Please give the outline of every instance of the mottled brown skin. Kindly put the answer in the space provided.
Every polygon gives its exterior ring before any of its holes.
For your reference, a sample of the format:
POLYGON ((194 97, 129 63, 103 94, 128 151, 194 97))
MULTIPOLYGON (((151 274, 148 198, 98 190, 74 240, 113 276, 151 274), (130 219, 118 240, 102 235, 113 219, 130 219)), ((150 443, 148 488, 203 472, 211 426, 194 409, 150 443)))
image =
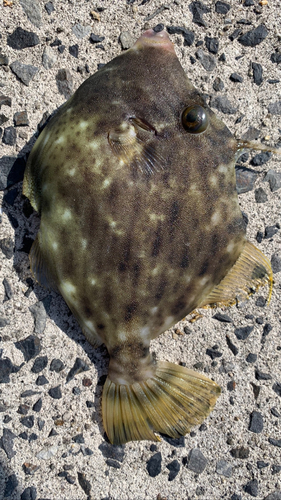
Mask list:
POLYGON ((37 278, 49 273, 80 323, 91 343, 105 342, 111 357, 109 376, 112 381, 129 384, 144 378, 154 371, 154 364, 149 353, 149 342, 197 307, 233 266, 245 245, 245 229, 236 193, 234 164, 237 144, 229 130, 204 103, 201 95, 190 83, 173 51, 159 45, 137 43, 133 48, 116 58, 82 84, 72 97, 56 114, 41 134, 30 156, 23 190, 41 216, 41 223, 38 239, 40 257, 31 258, 37 278), (210 122, 206 132, 191 135, 183 127, 181 117, 185 108, 192 104, 199 104, 207 109, 210 122), (126 133, 119 128, 124 122, 137 136, 126 143, 126 133), (41 261, 47 271, 41 270, 41 261))

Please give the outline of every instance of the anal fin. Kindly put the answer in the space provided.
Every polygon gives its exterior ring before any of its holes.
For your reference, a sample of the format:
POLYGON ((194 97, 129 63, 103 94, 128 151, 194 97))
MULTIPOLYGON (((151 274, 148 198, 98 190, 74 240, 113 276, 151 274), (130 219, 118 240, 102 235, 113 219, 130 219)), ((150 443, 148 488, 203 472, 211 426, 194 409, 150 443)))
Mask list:
POLYGON ((31 247, 29 255, 30 265, 32 273, 35 279, 38 283, 46 288, 56 289, 55 283, 49 270, 47 266, 41 251, 39 237, 40 239, 40 231, 36 237, 31 247))
POLYGON ((242 252, 234 265, 225 277, 211 292, 200 305, 199 307, 209 306, 214 307, 234 305, 238 301, 242 301, 246 299, 261 286, 268 284, 269 289, 268 298, 269 303, 272 294, 273 278, 271 264, 265 255, 251 243, 247 241, 242 252))

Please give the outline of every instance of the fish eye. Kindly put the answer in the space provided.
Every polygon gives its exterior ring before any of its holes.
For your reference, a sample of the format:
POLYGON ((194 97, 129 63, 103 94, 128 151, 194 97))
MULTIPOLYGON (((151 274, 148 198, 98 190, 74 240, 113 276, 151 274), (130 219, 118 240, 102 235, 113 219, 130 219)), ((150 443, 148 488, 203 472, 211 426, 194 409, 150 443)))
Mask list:
POLYGON ((193 105, 188 107, 183 111, 182 116, 182 124, 186 131, 193 134, 198 134, 204 132, 207 128, 209 123, 209 119, 208 115, 206 111, 202 106, 198 105, 193 105))

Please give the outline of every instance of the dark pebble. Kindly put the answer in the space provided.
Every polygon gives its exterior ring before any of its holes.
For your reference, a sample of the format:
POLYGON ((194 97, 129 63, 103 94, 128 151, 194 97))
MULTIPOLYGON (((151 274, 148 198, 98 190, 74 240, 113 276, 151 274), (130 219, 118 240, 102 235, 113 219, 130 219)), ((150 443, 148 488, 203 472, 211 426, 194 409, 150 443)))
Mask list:
MULTIPOLYGON (((0 95, 0 110, 2 105, 3 105, 11 107, 11 104, 12 102, 10 97, 4 95, 0 95)), ((3 116, 5 115, 0 115, 3 116)), ((3 121, 2 123, 4 123, 3 121)))
POLYGON ((218 0, 215 4, 215 11, 220 14, 226 15, 230 9, 231 7, 228 3, 218 0))
POLYGON ((263 430, 263 417, 261 413, 254 410, 251 414, 250 417, 249 431, 253 432, 254 433, 261 433, 263 430))
POLYGON ((47 312, 49 309, 51 302, 51 296, 49 295, 46 297, 41 301, 39 301, 29 307, 29 309, 32 314, 34 318, 35 327, 34 328, 34 332, 38 334, 42 334, 44 331, 46 326, 47 316, 47 312))
POLYGON ((237 108, 232 105, 226 96, 215 96, 211 98, 210 102, 210 106, 220 111, 225 114, 235 114, 237 110, 237 108))
POLYGON ((62 395, 60 386, 60 385, 53 388, 51 388, 48 392, 49 395, 54 399, 58 399, 62 398, 62 395))
POLYGON ((254 497, 257 497, 258 495, 258 481, 255 479, 254 479, 250 481, 244 486, 244 491, 250 495, 254 497))
POLYGON ((69 46, 69 51, 70 55, 74 56, 72 57, 78 58, 79 48, 78 44, 74 44, 76 45, 69 46))
POLYGON ((11 474, 13 475, 8 476, 5 487, 4 494, 4 498, 6 498, 12 495, 12 494, 19 484, 18 481, 16 474, 11 474))
POLYGON ((34 416, 32 415, 28 416, 27 416, 20 419, 21 424, 27 427, 28 428, 32 428, 34 425, 34 416))
POLYGON ((21 495, 20 499, 23 500, 36 500, 37 496, 37 491, 35 487, 33 486, 26 488, 21 495))
POLYGON ((91 408, 95 406, 94 402, 90 401, 86 401, 86 406, 89 408, 91 408))
POLYGON ((222 80, 220 79, 222 78, 216 77, 214 80, 213 85, 213 89, 218 92, 218 91, 222 91, 224 87, 224 84, 222 80))
POLYGON ((35 382, 37 386, 40 386, 45 385, 49 383, 48 379, 43 375, 39 375, 35 382))
POLYGON ((40 340, 37 336, 33 335, 31 335, 21 341, 15 342, 15 347, 21 351, 23 353, 25 361, 27 362, 31 359, 37 356, 40 352, 42 348, 41 345, 40 340))
MULTIPOLYGON (((21 157, 17 158, 12 156, 3 156, 0 159, 0 190, 6 189, 23 180, 23 177, 26 164, 25 158, 21 157)), ((0 98, 1 100, 1 95, 0 98)))
POLYGON ((238 166, 238 164, 235 168, 236 178, 236 189, 238 194, 242 194, 253 190, 258 174, 252 170, 243 166, 238 166))
POLYGON ((211 71, 215 68, 216 64, 216 60, 213 55, 206 53, 200 48, 196 51, 195 55, 200 62, 205 70, 207 71, 211 71))
POLYGON ((211 357, 212 360, 216 358, 222 357, 222 353, 217 351, 218 350, 211 349, 207 349, 206 352, 207 355, 211 357))
POLYGON ((272 62, 277 64, 281 63, 281 52, 276 52, 270 55, 272 56, 270 58, 272 62))
POLYGON ((21 81, 23 83, 27 86, 29 86, 30 81, 34 78, 35 74, 38 72, 39 68, 32 65, 26 65, 22 63, 18 60, 15 60, 10 66, 10 67, 12 71, 21 81))
POLYGON ((48 436, 49 437, 57 436, 58 434, 58 433, 55 429, 51 429, 51 430, 48 436))
POLYGON ((125 448, 122 444, 122 446, 113 445, 109 443, 105 442, 100 445, 99 444, 99 449, 102 453, 105 458, 112 458, 121 462, 123 462, 125 453, 125 448))
POLYGON ((254 47, 261 43, 267 36, 268 32, 266 28, 263 24, 262 24, 258 26, 258 27, 251 30, 242 35, 238 38, 238 42, 244 46, 250 47, 254 47))
POLYGON ((175 479, 175 478, 178 474, 180 470, 180 463, 177 461, 179 460, 174 460, 166 466, 170 472, 169 473, 168 477, 168 481, 171 481, 175 479))
POLYGON ((0 50, 0 66, 7 66, 9 63, 9 59, 7 55, 2 53, 1 52, 0 50))
POLYGON ((178 34, 183 36, 184 40, 184 46, 190 46, 193 44, 195 36, 193 32, 183 27, 175 26, 167 26, 167 30, 169 34, 178 34))
POLYGON ((263 233, 260 231, 258 231, 256 236, 256 240, 258 243, 262 243, 261 242, 263 238, 263 233))
POLYGON ((22 398, 30 397, 34 395, 38 395, 41 393, 36 391, 31 390, 27 390, 23 392, 20 395, 21 399, 22 398))
POLYGON ((205 39, 205 45, 208 51, 213 54, 217 54, 219 49, 219 42, 218 38, 213 38, 206 36, 205 39))
POLYGON ((253 62, 252 61, 253 77, 254 83, 259 86, 262 83, 263 79, 262 75, 263 73, 263 69, 261 65, 257 63, 253 62))
POLYGON ((246 362, 251 363, 252 363, 256 362, 257 358, 257 354, 251 353, 249 353, 246 359, 246 362))
POLYGON ((14 125, 15 127, 22 126, 27 126, 29 125, 28 114, 27 116, 27 111, 22 111, 20 112, 16 112, 13 117, 14 125))
POLYGON ((192 333, 192 329, 186 326, 183 328, 185 334, 190 335, 192 333))
POLYGON ((155 477, 160 474, 161 470, 162 458, 161 452, 158 452, 152 456, 147 462, 146 468, 150 476, 151 477, 155 477))
POLYGON ((231 318, 226 314, 224 314, 219 312, 215 314, 212 318, 217 320, 221 322, 230 323, 232 323, 233 322, 231 318))
POLYGON ((27 415, 30 409, 29 405, 23 404, 21 404, 18 409, 17 412, 18 413, 22 415, 27 415))
POLYGON ((122 468, 121 467, 121 464, 117 461, 113 459, 110 459, 110 458, 106 460, 106 464, 111 467, 118 469, 122 468))
POLYGON ((275 84, 280 83, 280 80, 278 79, 269 79, 266 81, 270 84, 275 84))
POLYGON ((233 343, 228 335, 226 335, 226 339, 227 345, 234 355, 235 357, 238 354, 239 350, 235 344, 233 344, 233 343))
POLYGON ((103 69, 102 68, 106 65, 104 63, 100 63, 98 64, 97 65, 97 70, 103 69))
POLYGON ((232 73, 230 76, 230 80, 236 83, 237 82, 238 82, 242 83, 243 81, 243 77, 236 73, 232 73))
POLYGON ((31 433, 28 440, 29 440, 29 442, 37 440, 38 438, 37 434, 33 433, 31 433))
POLYGON ((45 422, 43 419, 39 418, 38 417, 37 423, 39 431, 40 431, 44 428, 45 422))
POLYGON ((28 440, 28 434, 24 431, 25 432, 20 433, 18 437, 19 437, 24 440, 28 440))
POLYGON ((84 438, 82 433, 77 435, 73 437, 72 438, 72 439, 75 443, 84 444, 85 442, 84 438))
POLYGON ((2 139, 2 141, 4 144, 12 146, 16 144, 17 135, 16 130, 14 126, 10 126, 4 129, 4 133, 2 139))
POLYGON ((230 500, 242 500, 242 496, 239 494, 232 494, 232 497, 231 495, 230 500))
POLYGON ((232 380, 228 382, 227 385, 227 390, 231 392, 231 391, 235 390, 236 386, 236 382, 233 380, 232 380))
POLYGON ((33 405, 32 410, 36 412, 40 412, 40 411, 42 407, 42 398, 39 398, 37 402, 33 405))
POLYGON ((260 166, 264 164, 269 161, 272 156, 272 153, 270 152, 262 152, 258 154, 257 154, 251 159, 250 164, 253 166, 260 166))
POLYGON ((153 26, 153 31, 156 33, 160 32, 164 30, 164 24, 161 23, 157 24, 154 28, 153 26))
POLYGON ((239 37, 240 34, 241 36, 242 30, 240 28, 236 28, 238 29, 235 29, 233 33, 229 35, 229 39, 232 41, 233 41, 239 37))
POLYGON ((257 467, 258 469, 262 469, 268 467, 269 465, 270 464, 263 461, 257 461, 257 467))
POLYGON ((255 326, 251 326, 247 325, 249 326, 237 328, 234 330, 234 334, 235 334, 238 340, 243 340, 247 339, 252 331, 253 331, 254 327, 255 326))
POLYGON ((10 429, 4 427, 2 436, 0 440, 0 446, 5 452, 8 458, 9 459, 13 458, 16 454, 16 453, 13 449, 13 439, 17 437, 16 436, 10 429))
POLYGON ((273 464, 271 469, 272 473, 272 475, 274 475, 280 472, 281 470, 281 465, 279 465, 273 464))
POLYGON ((193 15, 193 16, 192 22, 200 26, 206 26, 206 24, 203 18, 203 15, 210 12, 212 10, 200 1, 194 1, 189 5, 189 9, 193 15))
MULTIPOLYGON (((0 125, 1 125, 8 121, 9 118, 4 115, 5 114, 0 114, 0 125)), ((1 103, 0 106, 1 108, 1 103)))
POLYGON ((9 324, 9 323, 8 319, 4 318, 5 317, 0 316, 0 328, 3 328, 9 324))
POLYGON ((244 5, 246 7, 254 6, 255 4, 254 0, 245 0, 244 5))
MULTIPOLYGON (((4 415, 3 422, 5 424, 9 423, 12 419, 13 418, 8 415, 4 415)), ((7 407, 3 408, 3 411, 7 410, 6 409, 6 408, 7 407)), ((1 411, 2 413, 2 408, 1 411)))
POLYGON ((103 36, 96 35, 93 33, 91 34, 89 39, 91 43, 97 43, 101 42, 106 38, 103 36))
POLYGON ((258 307, 264 307, 266 306, 266 302, 267 302, 265 298, 262 296, 260 296, 256 299, 255 304, 258 307))
POLYGON ((245 459, 249 457, 249 448, 247 448, 243 446, 235 448, 234 448, 230 450, 230 455, 231 453, 232 457, 241 459, 245 459))
MULTIPOLYGON (((272 386, 273 391, 280 397, 281 397, 281 383, 277 382, 272 386)), ((279 413, 278 416, 280 416, 279 413)))
POLYGON ((61 45, 62 43, 62 41, 57 38, 51 43, 50 42, 50 47, 57 47, 61 45))
POLYGON ((40 41, 38 37, 35 33, 25 30, 20 27, 17 27, 12 34, 7 36, 7 45, 8 45, 12 48, 17 50, 21 50, 28 47, 33 47, 39 44, 41 42, 40 41))
POLYGON ((208 462, 208 461, 203 454, 199 448, 193 448, 190 452, 188 457, 187 464, 187 468, 192 471, 198 474, 202 473, 206 467, 208 462))
POLYGON ((274 446, 281 448, 281 439, 269 438, 268 437, 268 442, 274 446))
POLYGON ((240 162, 245 163, 248 161, 249 157, 249 153, 243 153, 243 154, 239 156, 238 160, 239 164, 240 162))
POLYGON ((17 188, 16 188, 9 190, 5 195, 4 197, 4 201, 10 205, 13 206, 15 200, 19 192, 17 188))
POLYGON ((47 365, 48 364, 48 360, 47 356, 43 356, 36 358, 36 359, 31 369, 31 372, 34 373, 38 373, 42 371, 47 365))
POLYGON ((74 395, 80 395, 81 393, 81 389, 78 387, 73 387, 72 392, 74 395))
POLYGON ((263 189, 263 188, 260 187, 255 190, 255 199, 257 203, 265 203, 268 199, 267 195, 263 189))
POLYGON ((264 338, 269 334, 273 327, 272 327, 270 323, 266 323, 263 328, 263 330, 262 337, 264 338))
POLYGON ((85 493, 86 495, 90 495, 91 488, 91 484, 90 483, 86 478, 85 474, 83 473, 78 472, 77 474, 78 476, 78 480, 79 484, 85 493))
POLYGON ((264 238, 267 239, 271 238, 278 232, 279 228, 275 225, 273 226, 267 226, 265 229, 264 238))
POLYGON ((44 5, 44 6, 48 14, 48 15, 52 15, 51 14, 55 9, 53 4, 54 3, 50 1, 48 2, 44 5))
POLYGON ((60 69, 57 74, 56 77, 57 86, 60 93, 61 94, 67 99, 71 96, 73 89, 73 79, 69 70, 67 69, 60 69))
POLYGON ((11 285, 7 278, 5 278, 3 279, 3 283, 5 294, 5 296, 3 302, 4 302, 11 299, 13 297, 13 293, 11 285))
POLYGON ((0 358, 0 383, 9 383, 10 381, 10 374, 12 373, 16 373, 20 370, 21 366, 19 367, 15 366, 9 358, 0 358))
POLYGON ((267 373, 262 372, 258 369, 256 367, 255 374, 255 378, 258 380, 271 380, 272 378, 273 377, 269 374, 265 374, 267 373))
POLYGON ((256 399, 257 399, 260 393, 260 386, 258 386, 252 382, 251 383, 253 390, 255 400, 256 399))
POLYGON ((273 415, 278 418, 280 418, 281 416, 281 415, 278 411, 276 407, 272 407, 274 408, 270 408, 272 409, 270 410, 272 414, 273 415))
POLYGON ((89 448, 87 447, 81 447, 81 450, 84 456, 89 456, 93 455, 94 452, 89 448))
POLYGON ((280 272, 281 270, 281 257, 276 253, 274 254, 273 254, 271 258, 271 262, 272 270, 274 274, 280 272))
POLYGON ((63 370, 65 366, 63 362, 59 359, 55 358, 51 361, 50 367, 50 371, 54 371, 58 373, 63 370))
POLYGON ((63 53, 65 49, 65 45, 61 45, 59 46, 58 47, 58 51, 62 54, 63 53))
POLYGON ((70 484, 74 484, 75 482, 75 477, 68 474, 67 474, 65 478, 68 483, 70 484))
POLYGON ((87 371, 90 369, 88 365, 81 359, 77 357, 73 366, 69 372, 66 378, 66 382, 68 382, 74 378, 74 376, 82 372, 87 371))

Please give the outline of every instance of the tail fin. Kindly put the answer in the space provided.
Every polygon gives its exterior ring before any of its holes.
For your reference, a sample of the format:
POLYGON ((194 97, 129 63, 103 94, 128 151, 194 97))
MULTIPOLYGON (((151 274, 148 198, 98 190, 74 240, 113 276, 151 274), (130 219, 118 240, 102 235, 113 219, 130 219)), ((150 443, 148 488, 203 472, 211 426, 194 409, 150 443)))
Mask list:
POLYGON ((166 362, 158 362, 154 377, 141 382, 130 385, 120 385, 113 383, 108 377, 104 386, 102 400, 102 411, 104 427, 111 443, 117 445, 135 440, 149 440, 160 441, 159 437, 155 435, 154 431, 166 434, 174 438, 185 435, 193 425, 200 424, 205 419, 215 406, 216 400, 220 393, 220 388, 216 383, 204 376, 181 366, 166 362))

